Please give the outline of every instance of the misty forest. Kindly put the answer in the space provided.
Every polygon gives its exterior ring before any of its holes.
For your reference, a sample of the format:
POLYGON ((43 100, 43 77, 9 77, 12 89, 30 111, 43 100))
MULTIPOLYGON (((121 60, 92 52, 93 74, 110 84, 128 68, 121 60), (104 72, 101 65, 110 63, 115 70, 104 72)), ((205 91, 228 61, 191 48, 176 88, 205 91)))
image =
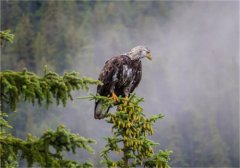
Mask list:
POLYGON ((1 30, 0 34, 1 44, 1 78, 0 149, 1 167, 157 167, 161 168, 174 167, 239 167, 239 28, 239 1, 81 1, 77 0, 65 1, 30 1, 1 0, 1 30), (96 94, 97 86, 103 84, 97 79, 106 61, 112 57, 126 53, 137 45, 143 45, 150 49, 152 56, 152 60, 142 59, 142 78, 140 84, 128 98, 118 97, 119 104, 109 110, 104 119, 98 120, 94 118, 94 102, 102 100, 103 106, 115 106, 111 98, 96 94))

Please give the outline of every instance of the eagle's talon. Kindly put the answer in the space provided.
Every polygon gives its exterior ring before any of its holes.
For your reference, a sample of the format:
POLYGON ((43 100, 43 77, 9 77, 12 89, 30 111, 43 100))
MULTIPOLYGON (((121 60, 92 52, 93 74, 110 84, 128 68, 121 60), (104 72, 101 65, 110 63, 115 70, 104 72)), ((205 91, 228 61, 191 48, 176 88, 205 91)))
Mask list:
POLYGON ((117 103, 118 102, 118 98, 116 94, 113 92, 112 93, 112 97, 111 97, 114 101, 114 103, 117 103))

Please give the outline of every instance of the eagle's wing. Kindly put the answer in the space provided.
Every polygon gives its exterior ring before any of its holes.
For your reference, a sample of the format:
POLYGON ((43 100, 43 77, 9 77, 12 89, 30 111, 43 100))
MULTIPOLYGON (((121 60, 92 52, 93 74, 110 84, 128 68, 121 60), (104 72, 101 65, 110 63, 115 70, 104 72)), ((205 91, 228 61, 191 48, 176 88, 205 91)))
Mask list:
MULTIPOLYGON (((124 55, 120 55, 122 56, 116 56, 107 61, 102 69, 98 79, 99 80, 103 83, 102 85, 98 85, 97 89, 97 93, 102 96, 109 96, 114 93, 118 96, 120 95, 124 96, 128 96, 138 85, 141 79, 142 70, 141 69, 141 64, 140 62, 135 65, 131 65, 131 60, 128 56, 124 55)), ((102 102, 100 101, 96 101, 95 104, 95 110, 94 115, 96 119, 101 119, 104 117, 103 112, 102 102)), ((107 113, 110 107, 108 107, 105 111, 105 113, 107 113)))
POLYGON ((118 73, 119 73, 122 66, 122 60, 121 56, 116 56, 114 57, 113 57, 105 63, 105 64, 99 76, 98 80, 99 80, 104 84, 102 85, 98 85, 97 89, 97 93, 98 93, 103 96, 106 96, 110 94, 114 89, 116 82, 117 84, 118 78, 118 73))
POLYGON ((135 73, 134 71, 134 76, 132 85, 130 89, 130 93, 132 93, 134 90, 139 84, 141 80, 142 76, 142 65, 140 62, 137 67, 135 73))
MULTIPOLYGON (((112 58, 106 62, 103 68, 100 73, 98 80, 100 80, 103 84, 97 86, 97 93, 102 96, 108 96, 114 91, 116 83, 119 81, 119 74, 121 71, 123 64, 123 60, 122 56, 121 56, 112 57, 112 58)), ((95 102, 95 106, 94 115, 95 119, 100 119, 104 118, 104 114, 107 113, 110 107, 106 108, 108 109, 103 109, 102 102, 101 100, 95 102), (106 112, 103 112, 104 111, 106 112)))

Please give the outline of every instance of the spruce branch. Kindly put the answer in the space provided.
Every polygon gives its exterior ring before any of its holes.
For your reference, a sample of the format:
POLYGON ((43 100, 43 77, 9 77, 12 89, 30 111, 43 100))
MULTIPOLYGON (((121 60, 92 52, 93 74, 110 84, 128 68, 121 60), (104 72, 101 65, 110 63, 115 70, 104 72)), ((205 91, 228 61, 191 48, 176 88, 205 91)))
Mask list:
POLYGON ((70 130, 65 128, 64 126, 60 125, 56 131, 49 130, 44 133, 40 138, 35 137, 29 134, 26 140, 23 140, 15 137, 10 134, 2 133, 0 137, 0 156, 3 162, 4 166, 11 166, 7 163, 17 159, 20 150, 21 152, 21 158, 26 160, 28 164, 28 167, 32 167, 36 163, 43 167, 92 167, 93 165, 89 161, 82 163, 78 163, 72 160, 67 160, 63 158, 63 153, 66 151, 70 151, 75 154, 77 148, 81 148, 85 149, 88 153, 93 153, 93 148, 88 144, 96 143, 96 141, 92 139, 83 137, 78 134, 71 133, 70 130))
POLYGON ((0 31, 0 45, 2 45, 4 40, 9 42, 12 43, 13 43, 13 42, 15 35, 10 33, 12 31, 10 29, 6 29, 8 30, 0 31))
POLYGON ((62 104, 65 106, 68 99, 73 100, 71 92, 75 90, 88 90, 90 85, 101 83, 100 82, 91 78, 85 77, 80 77, 77 72, 72 72, 66 73, 62 76, 61 76, 54 72, 52 72, 46 69, 43 78, 25 69, 20 72, 12 71, 6 71, 0 72, 1 90, 1 94, 2 102, 8 103, 12 110, 15 110, 17 104, 22 97, 26 101, 35 104, 35 100, 40 106, 45 100, 47 108, 52 102, 55 98, 57 105, 62 104))

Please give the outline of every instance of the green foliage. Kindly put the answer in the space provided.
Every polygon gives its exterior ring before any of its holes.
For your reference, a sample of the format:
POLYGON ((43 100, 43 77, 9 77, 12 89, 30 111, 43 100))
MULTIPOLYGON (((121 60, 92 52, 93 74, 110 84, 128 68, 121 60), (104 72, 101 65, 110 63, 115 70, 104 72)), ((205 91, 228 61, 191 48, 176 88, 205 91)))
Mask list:
MULTIPOLYGON (((18 156, 20 155, 22 159, 24 159, 27 161, 28 167, 32 167, 36 163, 42 167, 92 167, 91 162, 78 163, 72 160, 66 160, 62 157, 65 151, 71 151, 76 154, 76 148, 82 148, 86 150, 90 153, 93 153, 93 149, 88 145, 92 143, 96 143, 94 140, 82 137, 77 134, 73 134, 67 129, 63 126, 58 126, 56 131, 49 130, 44 133, 40 138, 35 137, 29 134, 26 140, 19 139, 5 132, 1 132, 0 141, 1 142, 0 147, 1 167, 18 167, 18 156)), ((6 121, 1 116, 0 123, 1 125, 8 126, 6 121)))
MULTIPOLYGON (((19 156, 27 161, 28 166, 30 167, 36 164, 40 165, 42 167, 91 167, 93 166, 91 162, 85 162, 81 164, 75 161, 64 159, 64 152, 72 151, 75 155, 77 148, 82 148, 86 150, 90 153, 93 153, 93 149, 88 145, 95 142, 94 140, 82 137, 77 134, 70 133, 70 130, 64 128, 64 126, 59 126, 56 131, 48 130, 39 138, 33 136, 29 134, 26 140, 24 140, 15 137, 6 131, 7 128, 11 128, 6 119, 7 115, 1 112, 0 119, 0 124, 1 128, 0 135, 0 149, 1 167, 18 167, 19 156)), ((53 98, 57 100, 57 104, 62 103, 65 107, 67 99, 72 99, 71 91, 75 90, 88 89, 88 85, 93 84, 98 84, 99 82, 90 78, 85 78, 87 77, 80 78, 76 72, 66 73, 62 76, 60 76, 56 73, 46 70, 45 69, 44 77, 40 77, 30 71, 29 73, 26 69, 20 72, 8 71, 0 72, 1 90, 1 103, 8 103, 12 110, 15 110, 17 104, 22 97, 25 101, 35 103, 35 98, 40 106, 44 100, 47 106, 52 103, 53 98)))
POLYGON ((4 40, 9 42, 12 43, 13 43, 14 37, 14 35, 10 33, 12 31, 10 30, 3 30, 5 31, 0 31, 0 45, 2 45, 4 40))
POLYGON ((5 133, 5 129, 8 128, 12 128, 12 126, 8 124, 8 123, 4 118, 8 117, 8 115, 6 113, 0 112, 0 126, 1 130, 0 135, 4 133, 5 133))
POLYGON ((36 99, 38 103, 41 106, 43 101, 46 101, 46 107, 53 102, 53 97, 56 101, 58 106, 61 102, 65 107, 66 105, 67 99, 72 99, 71 91, 83 89, 88 90, 88 84, 98 84, 99 82, 90 78, 86 77, 79 78, 78 73, 74 72, 66 73, 62 76, 61 76, 54 72, 49 71, 45 68, 44 76, 40 77, 35 74, 24 69, 24 70, 20 72, 12 71, 6 71, 0 72, 1 89, 1 93, 2 101, 7 102, 10 106, 12 110, 15 110, 17 102, 19 102, 20 98, 23 97, 25 101, 30 102, 34 104, 36 99))
POLYGON ((144 163, 144 167, 158 167, 162 168, 169 167, 168 163, 170 159, 170 157, 169 157, 172 152, 173 151, 166 150, 164 151, 160 150, 159 152, 155 154, 148 160, 144 163))
MULTIPOLYGON (((113 136, 105 138, 107 143, 104 149, 101 154, 102 159, 102 163, 110 167, 134 167, 142 165, 146 167, 160 167, 165 168, 169 167, 168 163, 171 152, 167 150, 165 151, 160 150, 157 154, 154 154, 153 146, 160 145, 146 137, 155 133, 152 127, 155 122, 164 117, 160 114, 147 118, 143 112, 143 108, 138 105, 144 100, 141 98, 137 98, 134 94, 127 100, 120 97, 119 98, 120 103, 117 108, 116 112, 112 113, 106 114, 106 121, 112 125, 113 136), (113 151, 120 154, 122 158, 118 161, 113 161, 108 155, 113 151)), ((108 106, 113 105, 113 101, 109 98, 104 97, 97 95, 88 98, 97 100, 100 99, 103 101, 103 105, 108 106)))

